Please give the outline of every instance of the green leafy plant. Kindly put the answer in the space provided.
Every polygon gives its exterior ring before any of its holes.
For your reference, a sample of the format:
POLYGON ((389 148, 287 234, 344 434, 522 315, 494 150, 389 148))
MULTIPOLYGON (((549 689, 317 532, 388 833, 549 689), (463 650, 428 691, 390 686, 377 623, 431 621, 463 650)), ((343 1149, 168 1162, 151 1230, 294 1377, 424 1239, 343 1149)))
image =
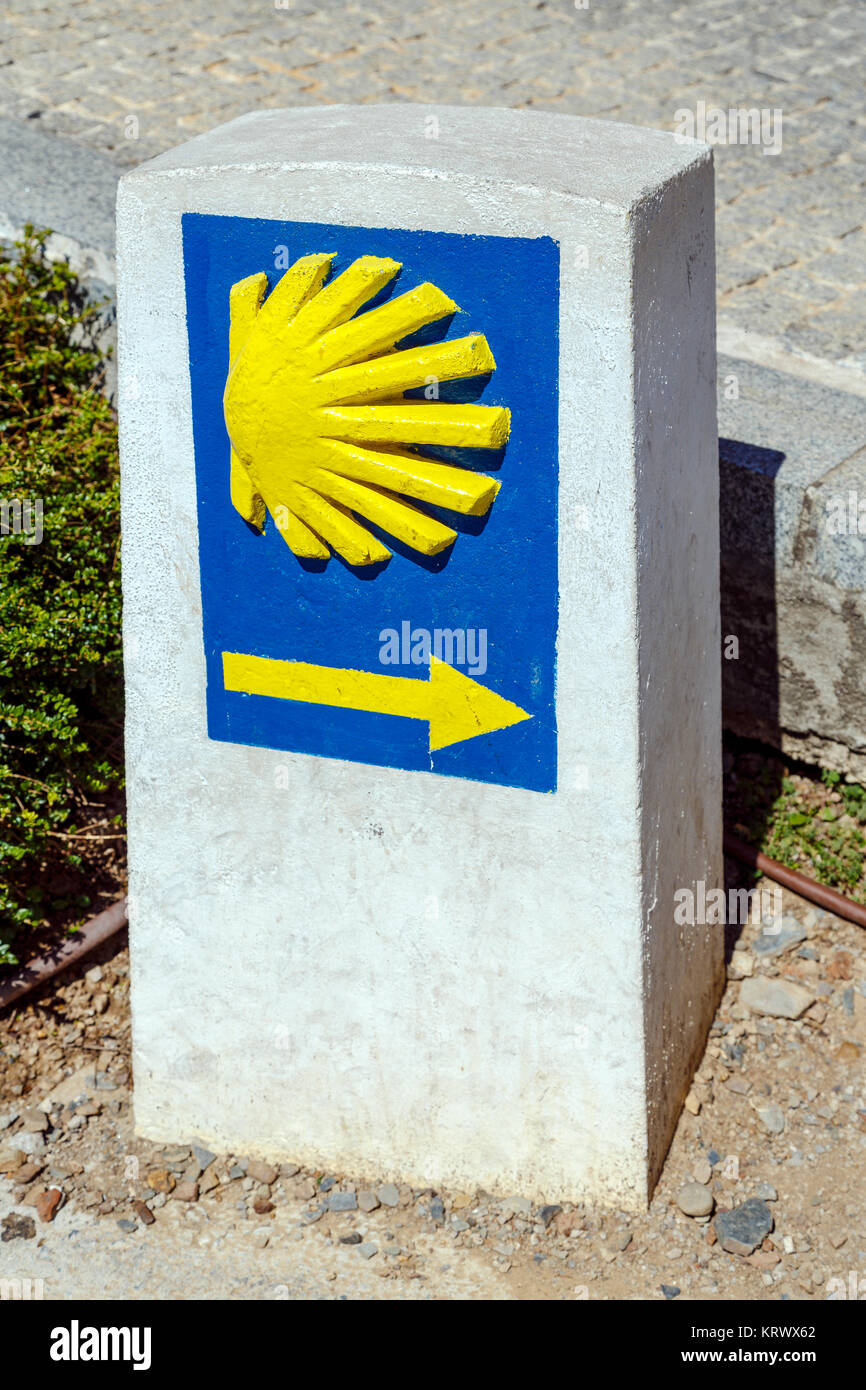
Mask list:
POLYGON ((773 859, 839 891, 861 903, 866 903, 866 835, 861 827, 866 826, 866 787, 843 781, 839 771, 825 769, 819 774, 803 768, 796 774, 785 773, 779 760, 750 751, 740 755, 736 762, 736 779, 728 785, 726 796, 727 821, 735 831, 773 859))
POLYGON ((49 910, 87 907, 79 872, 95 835, 87 822, 97 817, 102 836, 117 816, 105 816, 106 794, 121 780, 120 715, 122 691, 120 634, 119 497, 116 425, 112 410, 99 389, 102 360, 87 343, 100 309, 84 304, 75 276, 66 264, 50 262, 45 252, 46 233, 27 228, 25 237, 0 263, 0 965, 15 961, 11 943, 22 929, 41 925, 49 910))

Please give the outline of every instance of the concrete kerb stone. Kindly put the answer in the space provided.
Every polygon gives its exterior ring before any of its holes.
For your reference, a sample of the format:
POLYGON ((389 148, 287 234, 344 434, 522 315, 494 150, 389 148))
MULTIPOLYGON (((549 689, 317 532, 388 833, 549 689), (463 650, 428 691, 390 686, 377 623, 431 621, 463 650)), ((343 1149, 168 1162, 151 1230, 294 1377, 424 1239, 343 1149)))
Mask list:
POLYGON ((753 364, 723 357, 719 362, 719 405, 723 640, 735 636, 738 646, 723 657, 723 708, 726 727, 741 735, 758 739, 797 758, 835 769, 856 780, 866 781, 866 702, 863 697, 863 673, 866 668, 866 399, 753 364))
POLYGON ((104 305, 91 342, 107 359, 106 392, 113 400, 116 386, 114 351, 116 344, 115 317, 114 206, 120 169, 111 159, 68 141, 42 134, 26 122, 0 116, 0 142, 3 148, 3 168, 0 177, 0 241, 8 244, 20 238, 27 224, 53 230, 45 247, 50 259, 69 261, 90 300, 104 305))

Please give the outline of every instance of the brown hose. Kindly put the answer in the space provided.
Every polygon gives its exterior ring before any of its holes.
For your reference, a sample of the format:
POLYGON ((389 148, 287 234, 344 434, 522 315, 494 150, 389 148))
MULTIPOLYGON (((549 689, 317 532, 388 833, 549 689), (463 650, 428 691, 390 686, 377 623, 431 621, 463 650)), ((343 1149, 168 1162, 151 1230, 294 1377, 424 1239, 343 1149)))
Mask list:
POLYGON ((796 871, 786 867, 726 831, 724 835, 724 846, 725 852, 764 874, 793 892, 813 902, 837 916, 849 920, 866 929, 866 907, 857 903, 834 890, 815 881, 796 871))
POLYGON ((127 902, 125 898, 114 903, 107 909, 85 923, 77 933, 36 961, 20 970, 0 984, 0 1010, 77 961, 126 925, 127 921, 127 902))

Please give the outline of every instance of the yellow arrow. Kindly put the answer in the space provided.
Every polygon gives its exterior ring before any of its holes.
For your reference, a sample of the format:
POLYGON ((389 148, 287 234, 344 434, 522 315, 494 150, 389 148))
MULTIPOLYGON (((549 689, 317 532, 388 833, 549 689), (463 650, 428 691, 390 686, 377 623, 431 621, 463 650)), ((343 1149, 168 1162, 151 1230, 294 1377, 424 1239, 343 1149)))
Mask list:
POLYGON ((431 752, 458 742, 508 727, 533 716, 444 662, 431 658, 429 681, 227 652, 223 654, 224 686, 229 691, 327 705, 429 721, 429 747, 431 752))

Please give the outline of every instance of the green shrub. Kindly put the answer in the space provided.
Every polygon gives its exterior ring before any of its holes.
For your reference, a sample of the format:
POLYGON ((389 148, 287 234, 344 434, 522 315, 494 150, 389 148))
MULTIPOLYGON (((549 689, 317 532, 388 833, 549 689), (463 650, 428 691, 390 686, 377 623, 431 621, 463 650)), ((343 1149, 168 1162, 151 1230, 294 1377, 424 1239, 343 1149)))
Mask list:
MULTIPOLYGON (((47 235, 27 228, 26 236, 0 264, 0 540, 0 964, 15 961, 10 944, 19 930, 40 925, 58 902, 45 887, 59 867, 74 886, 87 842, 78 821, 92 816, 94 800, 120 784, 121 647, 120 642, 119 495, 116 428, 113 412, 99 390, 101 365, 98 353, 84 346, 99 310, 84 307, 75 277, 66 265, 48 262, 43 246, 47 235)), ((88 898, 74 896, 59 906, 87 906, 88 898)))

